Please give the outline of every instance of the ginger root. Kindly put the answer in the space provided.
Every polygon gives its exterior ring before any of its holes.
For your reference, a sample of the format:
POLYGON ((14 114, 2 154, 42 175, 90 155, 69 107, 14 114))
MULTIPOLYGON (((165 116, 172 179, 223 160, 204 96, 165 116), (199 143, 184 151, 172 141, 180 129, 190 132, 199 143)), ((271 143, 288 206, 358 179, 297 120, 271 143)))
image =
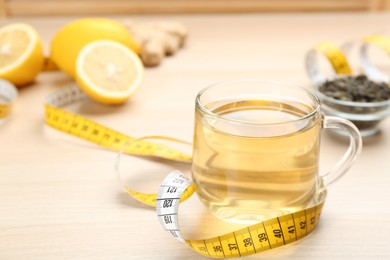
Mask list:
POLYGON ((145 66, 151 67, 152 66, 158 66, 166 55, 172 55, 180 48, 184 45, 188 33, 186 28, 182 24, 174 22, 161 22, 138 24, 132 23, 127 21, 123 23, 131 33, 135 40, 139 42, 142 48, 141 51, 140 56, 145 66))

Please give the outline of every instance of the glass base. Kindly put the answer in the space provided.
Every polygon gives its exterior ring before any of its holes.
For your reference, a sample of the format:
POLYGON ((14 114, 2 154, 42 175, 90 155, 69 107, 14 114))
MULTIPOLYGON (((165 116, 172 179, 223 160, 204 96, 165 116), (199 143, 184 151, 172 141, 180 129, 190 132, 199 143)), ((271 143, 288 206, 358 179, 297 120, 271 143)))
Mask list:
MULTIPOLYGON (((280 209, 281 210, 270 210, 262 209, 260 210, 255 208, 251 209, 246 208, 245 210, 241 210, 238 212, 236 208, 232 208, 227 206, 222 208, 221 205, 216 205, 214 206, 210 205, 209 209, 212 213, 215 216, 219 219, 225 222, 230 223, 246 226, 255 224, 263 221, 269 219, 277 217, 286 214, 294 212, 293 210, 287 210, 289 209, 284 210, 280 209)), ((298 211, 299 209, 294 210, 298 211)))
POLYGON ((320 189, 323 191, 317 193, 308 201, 304 202, 301 206, 297 207, 284 207, 272 208, 268 209, 260 206, 262 202, 256 201, 252 201, 253 207, 248 207, 248 201, 241 202, 246 206, 244 207, 240 207, 240 202, 238 201, 232 206, 230 202, 230 206, 221 204, 209 204, 208 208, 211 213, 219 219, 225 222, 230 223, 246 226, 256 224, 263 221, 278 217, 283 215, 290 214, 312 207, 316 205, 325 199, 326 194, 326 190, 320 189))

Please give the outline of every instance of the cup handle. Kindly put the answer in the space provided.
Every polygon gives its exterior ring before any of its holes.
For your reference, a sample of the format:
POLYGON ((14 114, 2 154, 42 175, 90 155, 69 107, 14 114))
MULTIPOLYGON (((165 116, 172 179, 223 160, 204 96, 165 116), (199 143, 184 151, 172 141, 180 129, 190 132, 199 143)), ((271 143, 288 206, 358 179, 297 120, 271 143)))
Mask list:
POLYGON ((323 119, 323 128, 339 129, 344 131, 348 135, 350 140, 348 149, 341 159, 329 172, 324 175, 321 175, 322 181, 322 189, 326 188, 344 175, 352 165, 357 158, 360 154, 362 149, 362 140, 358 129, 353 123, 348 120, 342 118, 330 116, 325 116, 323 119))

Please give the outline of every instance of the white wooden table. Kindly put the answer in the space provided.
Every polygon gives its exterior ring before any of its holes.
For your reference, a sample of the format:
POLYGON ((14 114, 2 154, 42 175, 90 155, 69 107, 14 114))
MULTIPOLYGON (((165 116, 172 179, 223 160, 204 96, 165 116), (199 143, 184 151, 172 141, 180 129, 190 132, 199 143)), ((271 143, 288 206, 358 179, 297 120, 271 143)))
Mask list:
MULTIPOLYGON (((160 228, 154 211, 136 202, 121 189, 114 175, 114 162, 116 154, 58 132, 44 125, 43 100, 48 93, 72 81, 59 71, 40 74, 35 84, 21 90, 10 120, 0 126, 0 259, 29 259, 33 260, 78 259, 202 259, 198 255, 175 240, 160 228)), ((136 21, 165 20, 181 21, 189 28, 190 34, 186 47, 174 56, 166 59, 160 67, 146 70, 143 87, 130 102, 121 107, 106 107, 88 102, 69 108, 101 123, 133 136, 156 134, 172 136, 188 140, 192 140, 193 128, 194 100, 196 93, 204 87, 217 81, 244 78, 263 78, 291 82, 310 87, 303 65, 303 59, 306 51, 321 40, 329 39, 339 43, 372 33, 390 31, 390 14, 350 13, 322 14, 281 14, 170 16, 146 16, 130 17, 136 21)), ((365 141, 362 155, 346 176, 331 188, 321 219, 319 228, 307 238, 291 245, 249 257, 249 259, 390 259, 389 237, 390 233, 390 117, 382 123, 382 134, 365 141)), ((237 227, 222 223, 209 214, 197 199, 193 198, 181 206, 180 222, 186 235, 193 238, 203 238, 233 230, 237 227)), ((50 39, 61 26, 75 17, 61 18, 20 18, 0 21, 0 25, 18 21, 28 22, 38 29, 48 49, 50 39)), ((325 133, 322 140, 321 172, 331 168, 346 148, 347 144, 325 133)), ((155 189, 167 169, 162 167, 149 184, 142 183, 143 177, 134 177, 134 186, 155 189)))

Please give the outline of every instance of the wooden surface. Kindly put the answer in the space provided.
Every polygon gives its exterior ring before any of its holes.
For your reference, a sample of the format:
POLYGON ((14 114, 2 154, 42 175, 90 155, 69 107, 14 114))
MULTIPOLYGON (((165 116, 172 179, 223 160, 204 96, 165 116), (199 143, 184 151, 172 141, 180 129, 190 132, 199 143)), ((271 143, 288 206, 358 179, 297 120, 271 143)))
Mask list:
POLYGON ((246 0, 242 1, 226 0, 183 0, 179 1, 175 0, 112 0, 108 1, 102 0, 58 0, 54 1, 50 0, 0 0, 5 1, 6 11, 6 15, 10 16, 31 15, 50 15, 101 14, 127 14, 160 13, 224 13, 228 12, 232 13, 243 12, 271 12, 322 11, 372 11, 385 10, 389 8, 390 0, 288 0, 246 0))
MULTIPOLYGON (((58 71, 40 74, 35 84, 21 90, 11 118, 0 126, 0 260, 21 259, 41 260, 64 259, 203 259, 191 250, 175 240, 160 227, 154 210, 137 203, 122 190, 113 172, 116 154, 58 132, 44 125, 43 102, 45 96, 53 90, 70 83, 70 79, 58 71)), ((390 14, 352 14, 324 14, 189 16, 152 16, 132 17, 135 21, 172 20, 184 22, 191 34, 185 48, 174 56, 166 59, 160 67, 146 70, 144 84, 130 102, 120 107, 107 107, 88 102, 70 106, 69 110, 75 111, 106 125, 133 136, 166 135, 191 141, 193 130, 194 98, 200 89, 218 81, 245 78, 259 78, 280 80, 310 86, 302 64, 305 52, 321 40, 330 39, 339 43, 375 32, 389 31, 390 14)), ((377 136, 365 141, 362 155, 346 176, 329 189, 329 195, 317 230, 309 237, 297 243, 247 258, 252 259, 389 259, 390 208, 388 199, 390 195, 390 117, 381 124, 382 132, 377 136)), ((186 236, 193 238, 204 238, 234 230, 235 226, 225 224, 211 217, 195 196, 181 206, 180 223, 186 236)), ((145 166, 149 173, 140 170, 141 162, 133 162, 127 156, 120 168, 130 172, 138 167, 131 179, 133 188, 156 190, 159 181, 171 167, 160 165, 145 166)), ((321 172, 328 171, 346 149, 346 143, 324 131, 321 150, 321 172)), ((0 21, 0 25, 19 21, 28 22, 37 28, 47 47, 55 31, 72 18, 21 18, 0 21)), ((385 60, 384 67, 390 73, 389 60, 385 60)))
POLYGON ((8 12, 7 11, 7 6, 5 0, 0 0, 0 17, 4 17, 6 16, 8 12))

